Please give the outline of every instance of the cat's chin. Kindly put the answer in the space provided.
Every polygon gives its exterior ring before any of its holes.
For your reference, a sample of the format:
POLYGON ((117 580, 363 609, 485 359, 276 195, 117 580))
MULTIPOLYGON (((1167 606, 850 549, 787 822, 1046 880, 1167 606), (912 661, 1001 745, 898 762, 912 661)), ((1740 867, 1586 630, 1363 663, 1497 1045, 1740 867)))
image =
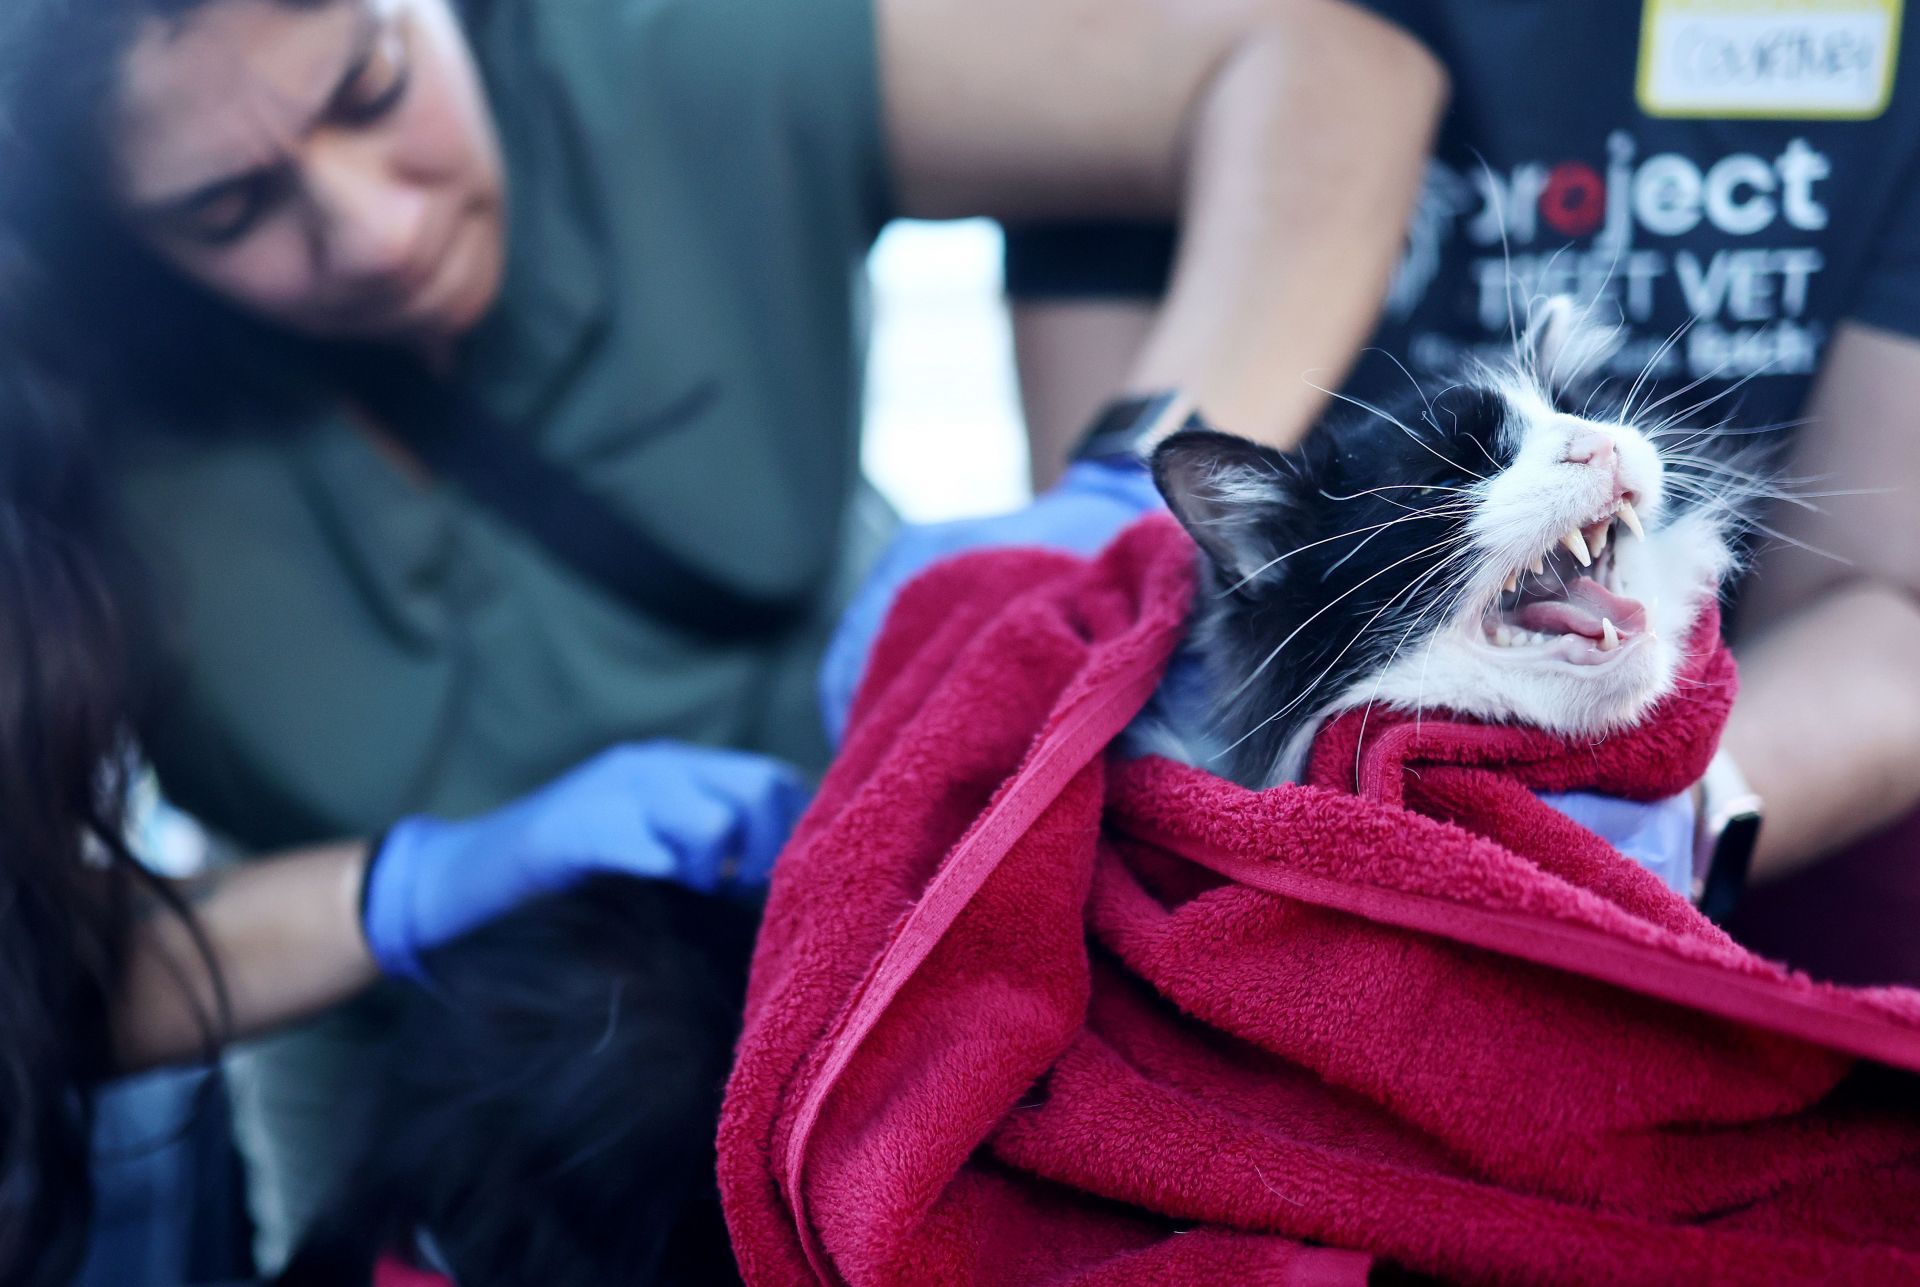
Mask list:
POLYGON ((1605 735, 1635 723, 1674 688, 1679 659, 1676 650, 1658 635, 1643 633, 1605 649, 1582 636, 1562 636, 1537 650, 1538 656, 1515 656, 1516 649, 1489 649, 1504 654, 1494 662, 1503 668, 1502 698, 1491 705, 1505 709, 1488 713, 1501 721, 1526 724, 1569 737, 1605 735))
POLYGON ((1350 694, 1335 709, 1377 701, 1406 711, 1442 711, 1490 722, 1524 724, 1569 737, 1604 735, 1635 723, 1675 686, 1681 656, 1671 639, 1686 637, 1685 622, 1674 620, 1672 636, 1648 628, 1610 644, 1574 634, 1552 636, 1541 641, 1499 644, 1477 628, 1457 628, 1435 638, 1421 656, 1405 658, 1350 694))

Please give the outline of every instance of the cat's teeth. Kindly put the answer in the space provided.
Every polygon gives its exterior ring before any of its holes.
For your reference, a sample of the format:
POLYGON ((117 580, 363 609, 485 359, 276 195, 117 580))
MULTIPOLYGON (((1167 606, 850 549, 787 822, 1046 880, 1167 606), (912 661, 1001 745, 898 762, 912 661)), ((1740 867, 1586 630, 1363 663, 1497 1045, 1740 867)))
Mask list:
POLYGON ((1502 647, 1512 646, 1515 642, 1514 633, 1510 627, 1502 624, 1495 630, 1495 642, 1502 647))
POLYGON ((1572 554, 1582 567, 1589 567, 1592 563, 1592 556, 1578 528, 1571 528, 1560 538, 1560 542, 1572 554))
POLYGON ((1517 591, 1519 583, 1520 573, 1516 571, 1509 576, 1503 585, 1503 592, 1510 593, 1517 591))
POLYGON ((1601 522, 1588 529, 1585 536, 1593 556, 1597 558, 1606 549, 1611 522, 1601 522))
POLYGON ((1616 628, 1609 618, 1603 618, 1603 635, 1599 645, 1601 651, 1609 651, 1619 647, 1620 637, 1616 628))
POLYGON ((1638 515, 1634 507, 1630 501, 1623 498, 1619 503, 1617 517, 1638 539, 1645 540, 1645 533, 1638 515))
POLYGON ((1533 559, 1529 569, 1535 576, 1544 575, 1545 569, 1545 558, 1541 555, 1536 555, 1533 559))

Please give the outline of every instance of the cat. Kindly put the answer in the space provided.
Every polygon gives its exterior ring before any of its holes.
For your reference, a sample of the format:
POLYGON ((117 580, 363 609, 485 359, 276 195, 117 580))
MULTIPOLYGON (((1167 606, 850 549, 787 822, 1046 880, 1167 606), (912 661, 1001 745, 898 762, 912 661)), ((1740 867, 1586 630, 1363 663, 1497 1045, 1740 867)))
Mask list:
POLYGON ((1199 547, 1202 576, 1188 642, 1168 681, 1124 739, 1128 754, 1159 753, 1258 789, 1299 779, 1314 733, 1329 716, 1371 703, 1531 725, 1573 738, 1597 739, 1635 722, 1674 687, 1696 619, 1736 564, 1745 522, 1741 503, 1758 485, 1743 461, 1711 459, 1734 435, 1676 429, 1632 405, 1638 389, 1611 403, 1582 378, 1610 353, 1615 336, 1562 296, 1546 302, 1504 369, 1474 367, 1429 397, 1416 389, 1394 406, 1357 405, 1326 416, 1289 452, 1192 425, 1164 439, 1150 457, 1154 478, 1169 507, 1199 547))

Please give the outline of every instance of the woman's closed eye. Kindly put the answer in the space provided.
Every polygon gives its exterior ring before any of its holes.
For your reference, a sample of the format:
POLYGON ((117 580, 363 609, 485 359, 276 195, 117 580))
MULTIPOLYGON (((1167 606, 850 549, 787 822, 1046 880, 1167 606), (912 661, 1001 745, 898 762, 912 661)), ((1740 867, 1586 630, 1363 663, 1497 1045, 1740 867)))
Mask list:
POLYGON ((219 246, 231 244, 243 238, 272 208, 284 195, 286 180, 284 175, 273 171, 263 171, 236 178, 195 196, 175 210, 174 221, 186 235, 209 245, 219 246))
POLYGON ((378 120, 395 108, 405 95, 410 79, 410 28, 403 17, 387 24, 374 41, 366 57, 341 86, 331 105, 329 115, 334 122, 348 126, 366 125, 378 120))
MULTIPOLYGON (((194 240, 215 247, 231 245, 245 238, 288 195, 289 175, 276 169, 241 175, 199 193, 170 212, 170 222, 194 240)), ((405 96, 410 80, 410 30, 403 18, 389 23, 370 43, 366 56, 346 75, 327 108, 323 119, 337 126, 353 129, 370 127, 396 108, 405 96)))

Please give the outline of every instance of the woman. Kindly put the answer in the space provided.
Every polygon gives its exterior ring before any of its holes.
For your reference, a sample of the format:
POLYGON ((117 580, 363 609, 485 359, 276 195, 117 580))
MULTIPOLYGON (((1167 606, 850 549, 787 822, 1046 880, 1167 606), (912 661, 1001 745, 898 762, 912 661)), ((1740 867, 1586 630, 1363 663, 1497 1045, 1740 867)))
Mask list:
POLYGON ((673 878, 696 888, 718 889, 723 860, 739 863, 730 884, 758 885, 805 797, 793 772, 759 756, 661 744, 612 751, 517 805, 461 824, 414 816, 399 823, 378 849, 344 845, 287 856, 179 886, 144 873, 120 842, 131 690, 127 619, 115 598, 130 560, 109 517, 71 405, 0 358, 0 637, 8 661, 0 678, 0 1123, 0 1283, 67 1283, 77 1265, 91 1202, 91 1086, 107 1075, 207 1054, 219 1043, 298 1018, 362 989, 381 971, 415 973, 420 953, 525 900, 603 870, 673 878))
MULTIPOLYGON (((18 0, 4 18, 23 230, 54 285, 39 324, 114 430, 108 461, 166 602, 164 696, 142 734, 172 797, 253 854, 380 832, 396 815, 492 809, 609 744, 643 735, 750 748, 817 765, 825 755, 808 694, 837 593, 853 568, 858 264, 888 216, 1181 215, 1188 234, 1180 281, 1129 383, 1139 391, 1182 385, 1225 422, 1276 431, 1306 412, 1300 369, 1344 367, 1387 274, 1440 88, 1429 58, 1381 24, 1323 0, 1125 0, 1088 15, 1069 0, 750 0, 492 0, 457 18, 446 0, 18 0)), ((241 1084, 240 1127, 271 1263, 324 1189, 331 1091, 356 1065, 339 1020, 333 1040, 290 1038, 256 1057, 241 1084)))
POLYGON ((181 886, 145 873, 121 841, 133 675, 125 614, 115 600, 128 557, 109 517, 70 402, 4 365, 0 377, 0 635, 7 660, 0 686, 0 1068, 0 1282, 67 1283, 78 1265, 90 1206, 91 1086, 107 1075, 211 1052, 220 1042, 299 1018, 362 989, 382 971, 419 976, 419 954, 535 896, 603 870, 677 879, 696 888, 717 889, 722 859, 739 859, 738 881, 761 881, 805 797, 793 772, 756 755, 659 744, 615 750, 511 807, 459 824, 418 816, 401 820, 378 847, 338 846, 283 857, 181 886), (604 801, 623 799, 623 816, 609 816, 604 801))

